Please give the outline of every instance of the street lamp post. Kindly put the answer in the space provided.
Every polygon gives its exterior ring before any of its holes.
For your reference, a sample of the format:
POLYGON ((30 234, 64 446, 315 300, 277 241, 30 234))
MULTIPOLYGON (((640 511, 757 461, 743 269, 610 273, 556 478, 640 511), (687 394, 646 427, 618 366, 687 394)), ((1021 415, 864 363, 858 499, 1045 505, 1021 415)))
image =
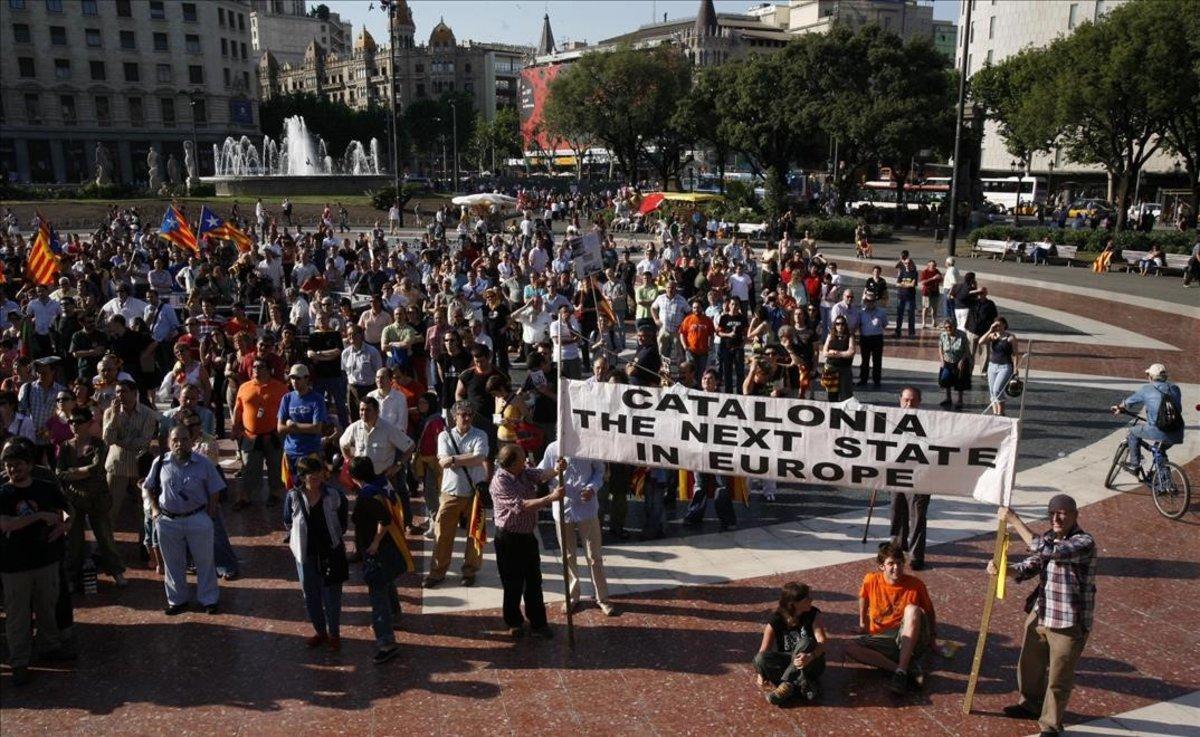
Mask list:
MULTIPOLYGON (((1054 205, 1057 198, 1054 197, 1053 182, 1052 178, 1055 167, 1055 162, 1052 158, 1047 164, 1048 172, 1046 197, 1047 207, 1050 207, 1054 205)), ((1054 212, 1051 209, 1051 214, 1054 212)))
POLYGON ((199 157, 198 138, 196 114, 196 107, 203 99, 203 94, 199 89, 194 89, 189 91, 179 91, 179 95, 187 96, 190 108, 192 133, 191 138, 193 145, 193 154, 196 158, 195 164, 196 168, 197 176, 199 175, 199 157))
POLYGON ((1013 211, 1013 221, 1014 227, 1020 227, 1020 215, 1021 195, 1023 183, 1023 178, 1025 165, 1023 160, 1014 160, 1010 162, 1010 168, 1016 175, 1018 185, 1016 195, 1016 199, 1013 211))
POLYGON ((960 180, 963 172, 961 159, 962 139, 966 94, 966 84, 968 73, 968 61, 969 34, 964 29, 970 29, 974 2, 967 2, 965 21, 959 28, 962 39, 955 135, 951 184, 947 213, 949 218, 948 231, 948 254, 953 257, 956 253, 957 229, 957 207, 962 184, 960 180))
POLYGON ((453 160, 453 180, 452 193, 457 192, 459 180, 458 142, 457 131, 457 107, 453 99, 451 102, 452 124, 453 142, 452 140, 453 160))
POLYGON ((400 211, 401 221, 403 223, 403 210, 399 207, 400 189, 397 107, 396 70, 396 46, 395 25, 396 4, 391 0, 381 0, 380 7, 387 13, 389 28, 389 72, 387 79, 389 86, 390 108, 389 131, 390 131, 394 194, 397 207, 400 211))

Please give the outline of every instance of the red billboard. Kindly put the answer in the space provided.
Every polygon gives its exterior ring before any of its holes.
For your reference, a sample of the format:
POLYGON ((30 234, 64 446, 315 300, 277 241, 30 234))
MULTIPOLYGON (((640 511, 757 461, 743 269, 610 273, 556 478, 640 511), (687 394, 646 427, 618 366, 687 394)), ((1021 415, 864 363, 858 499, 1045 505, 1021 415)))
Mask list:
POLYGON ((555 64, 530 67, 522 69, 519 82, 521 130, 524 149, 529 152, 538 151, 552 151, 554 148, 542 129, 543 113, 549 94, 549 86, 564 66, 555 64))

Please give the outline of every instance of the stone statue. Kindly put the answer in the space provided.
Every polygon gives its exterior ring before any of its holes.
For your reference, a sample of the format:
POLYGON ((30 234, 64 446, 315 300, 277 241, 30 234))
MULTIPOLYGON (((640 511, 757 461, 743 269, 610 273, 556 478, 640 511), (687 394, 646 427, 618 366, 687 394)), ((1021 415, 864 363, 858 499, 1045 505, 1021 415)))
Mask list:
POLYGON ((171 186, 176 187, 181 183, 179 163, 175 156, 172 154, 168 156, 167 168, 168 180, 171 186))
POLYGON ((146 162, 148 169, 148 188, 153 193, 158 192, 162 186, 161 172, 159 171, 157 150, 152 147, 147 153, 146 162))
POLYGON ((184 153, 185 167, 187 175, 186 185, 189 193, 200 184, 198 168, 198 160, 193 142, 189 140, 184 142, 184 153))
POLYGON ((95 184, 98 186, 107 186, 112 183, 111 174, 112 176, 113 163, 107 150, 102 143, 96 143, 95 155, 96 175, 95 184))

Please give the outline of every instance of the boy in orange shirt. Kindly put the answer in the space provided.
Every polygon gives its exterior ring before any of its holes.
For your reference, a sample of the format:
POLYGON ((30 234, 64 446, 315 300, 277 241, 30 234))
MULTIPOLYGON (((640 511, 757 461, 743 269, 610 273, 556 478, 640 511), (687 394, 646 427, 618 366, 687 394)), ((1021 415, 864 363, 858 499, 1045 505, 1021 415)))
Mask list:
POLYGON ((859 595, 859 637, 847 646, 847 653, 853 660, 894 673, 887 687, 894 693, 899 694, 922 685, 923 675, 918 664, 922 656, 933 647, 936 640, 936 619, 933 605, 925 585, 919 578, 904 573, 905 553, 901 547, 892 543, 886 543, 880 546, 877 556, 878 572, 868 573, 864 578, 859 595))
POLYGON ((716 328, 711 318, 705 314, 703 302, 695 298, 691 303, 693 311, 685 317, 681 323, 679 333, 683 345, 698 374, 703 373, 707 366, 713 337, 716 333, 716 328))

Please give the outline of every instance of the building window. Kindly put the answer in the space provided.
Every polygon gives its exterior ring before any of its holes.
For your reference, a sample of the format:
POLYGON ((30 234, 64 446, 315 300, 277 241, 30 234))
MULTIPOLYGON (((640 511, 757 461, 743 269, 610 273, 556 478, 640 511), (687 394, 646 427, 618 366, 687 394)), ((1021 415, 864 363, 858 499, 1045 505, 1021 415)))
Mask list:
POLYGON ((225 12, 224 8, 218 7, 218 25, 223 28, 225 24, 225 12))
POLYGON ((223 70, 223 78, 225 87, 229 87, 231 84, 231 73, 229 68, 225 67, 223 70))
POLYGON ((989 18, 988 35, 988 39, 990 40, 994 38, 994 35, 996 18, 997 17, 993 16, 989 18))
POLYGON ((96 96, 94 100, 95 106, 96 117, 99 125, 107 127, 111 125, 111 114, 110 101, 107 96, 96 96))
POLYGON ((156 20, 165 20, 166 16, 164 2, 161 0, 150 0, 149 6, 150 14, 150 18, 156 20))
POLYGON ((139 65, 135 62, 126 62, 124 65, 124 78, 126 82, 139 82, 140 78, 139 65))
POLYGON ((131 50, 136 50, 137 46, 136 41, 136 35, 134 31, 124 31, 120 31, 120 45, 122 49, 131 50))
POLYGON ((415 65, 415 72, 419 74, 423 73, 424 71, 424 65, 420 63, 419 63, 415 65))
POLYGON ((245 31, 245 18, 244 14, 239 13, 237 14, 238 24, 238 29, 241 31, 245 31))
POLYGON ((71 75, 70 62, 68 59, 55 59, 54 63, 55 69, 55 78, 62 80, 69 79, 71 75))
POLYGON ((101 33, 99 29, 90 29, 85 29, 85 42, 88 47, 97 48, 102 46, 101 33))
POLYGON ((41 123, 40 98, 39 93, 25 93, 24 98, 26 118, 30 123, 41 123))
POLYGON ((25 0, 9 0, 10 9, 17 10, 21 10, 25 9, 25 0))
POLYGON ((188 68, 189 83, 194 84, 203 84, 204 82, 203 67, 199 65, 190 65, 188 68))
POLYGON ((161 119, 163 127, 174 127, 176 122, 174 100, 171 98, 160 98, 160 109, 161 119))
POLYGON ((118 17, 132 17, 131 0, 116 0, 116 13, 118 17))
POLYGON ((249 90, 250 88, 250 79, 248 71, 243 71, 242 75, 243 77, 243 81, 244 89, 249 90))
POLYGON ((31 57, 18 57, 19 76, 23 78, 32 78, 36 76, 35 60, 31 57))
POLYGON ((195 22, 198 20, 197 11, 195 3, 182 3, 181 8, 183 20, 187 22, 195 22))
POLYGON ((63 7, 62 0, 46 0, 46 10, 50 13, 63 13, 63 7))
POLYGON ((12 28, 13 32, 14 42, 19 43, 31 43, 31 36, 29 24, 13 24, 12 28))
POLYGON ((89 62, 91 78, 94 81, 102 81, 106 80, 106 72, 105 63, 102 61, 93 60, 89 62))
POLYGON ((228 43, 226 39, 222 38, 220 40, 221 57, 227 56, 228 50, 228 43))
POLYGON ((185 46, 188 52, 193 54, 197 54, 201 53, 200 36, 193 34, 189 34, 185 36, 185 46))
POLYGON ((989 49, 986 55, 985 65, 991 66, 993 62, 993 50, 989 49))
POLYGON ((144 126, 144 110, 142 97, 129 97, 128 102, 129 115, 131 125, 138 127, 144 126))
POLYGON ((84 15, 88 15, 93 16, 98 15, 98 8, 96 0, 81 0, 81 13, 84 15))
POLYGON ((156 67, 156 78, 159 83, 170 83, 172 80, 172 72, 171 65, 167 64, 158 64, 156 67))
POLYGON ((248 58, 247 50, 247 46, 245 42, 240 42, 240 57, 244 60, 248 58))
POLYGON ((1069 29, 1074 29, 1078 23, 1079 7, 1078 3, 1071 3, 1069 7, 1068 26, 1069 29))
POLYGON ((65 27, 59 26, 49 26, 50 37, 51 45, 64 46, 67 44, 67 36, 65 27))
POLYGON ((62 116, 62 120, 65 125, 75 125, 77 122, 77 114, 74 95, 60 95, 60 101, 62 116))
POLYGON ((153 41, 153 47, 155 51, 160 51, 164 52, 169 51, 169 41, 167 33, 154 33, 152 37, 153 41))
POLYGON ((207 126, 208 121, 207 117, 206 102, 204 99, 198 99, 191 103, 191 106, 194 124, 199 127, 207 126))

